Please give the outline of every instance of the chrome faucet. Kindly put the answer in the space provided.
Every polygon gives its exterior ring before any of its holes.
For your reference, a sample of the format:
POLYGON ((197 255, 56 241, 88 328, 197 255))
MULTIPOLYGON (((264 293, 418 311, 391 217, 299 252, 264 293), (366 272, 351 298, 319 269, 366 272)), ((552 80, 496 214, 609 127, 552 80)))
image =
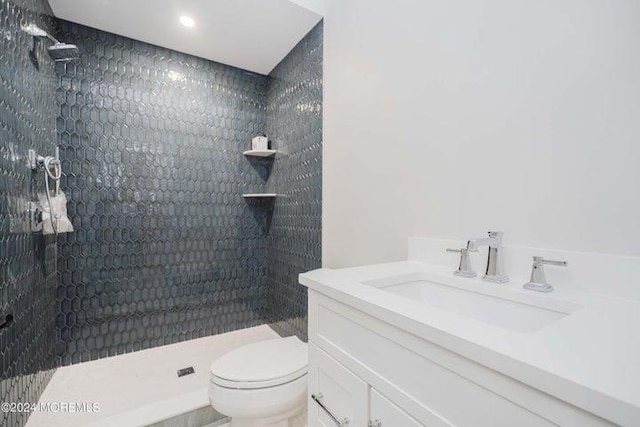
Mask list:
POLYGON ((468 240, 467 249, 470 251, 477 251, 479 247, 488 246, 488 256, 486 270, 483 280, 496 283, 505 283, 510 281, 504 272, 502 240, 503 236, 503 232, 489 232, 488 237, 468 240))

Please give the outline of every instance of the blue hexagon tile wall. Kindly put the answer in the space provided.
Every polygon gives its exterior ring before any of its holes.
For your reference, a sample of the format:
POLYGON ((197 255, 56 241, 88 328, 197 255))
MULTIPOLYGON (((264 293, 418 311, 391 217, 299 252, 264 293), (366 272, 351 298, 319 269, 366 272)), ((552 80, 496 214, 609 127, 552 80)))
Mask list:
POLYGON ((60 237, 57 329, 59 333, 57 351, 61 364, 69 364, 181 341, 274 321, 279 333, 305 335, 306 298, 297 284, 297 273, 319 266, 321 143, 321 25, 312 31, 269 77, 252 73, 67 22, 60 22, 60 39, 79 45, 81 61, 59 66, 57 97, 59 112, 57 127, 65 176, 63 186, 70 200, 68 207, 76 232, 60 237), (289 156, 270 159, 246 159, 241 153, 248 148, 251 137, 266 130, 274 132, 273 143, 289 149, 289 156), (247 203, 240 195, 247 192, 260 192, 280 186, 285 194, 297 196, 296 205, 304 204, 305 213, 296 210, 289 201, 247 203), (283 221, 292 221, 296 232, 290 236, 283 233, 283 221), (288 97, 293 80, 305 88, 288 97), (315 109, 299 114, 303 102, 312 103, 315 109), (292 65, 304 59, 308 71, 292 65), (284 268, 277 273, 267 264, 284 268), (283 295, 295 295, 283 304, 283 295), (299 106, 288 107, 290 100, 299 106))
POLYGON ((322 161, 322 72, 323 50, 323 23, 321 22, 311 31, 271 73, 267 101, 267 132, 274 148, 284 154, 277 155, 267 186, 267 191, 284 195, 276 199, 271 224, 267 238, 267 317, 273 328, 282 335, 297 335, 306 341, 307 335, 307 289, 298 284, 298 273, 321 267, 322 161))
POLYGON ((60 66, 58 133, 65 176, 63 186, 69 197, 68 211, 76 231, 60 238, 58 299, 60 310, 56 320, 60 334, 58 353, 63 364, 75 363, 261 324, 265 309, 265 223, 269 212, 246 204, 241 193, 263 191, 268 163, 248 163, 242 154, 253 135, 265 131, 267 77, 71 23, 60 22, 60 38, 78 45, 82 57, 78 63, 60 66))
MULTIPOLYGON (((52 29, 54 24, 47 2, 43 0, 6 1, 0 2, 0 324, 8 313, 14 315, 14 321, 8 328, 0 330, 0 402, 36 402, 53 374, 55 334, 56 249, 54 238, 30 234, 24 224, 27 219, 27 202, 37 200, 37 192, 43 189, 43 177, 27 168, 27 153, 30 148, 49 156, 54 153, 56 137, 55 128, 56 107, 55 94, 55 73, 44 43, 34 42, 33 38, 20 30, 24 23, 35 22, 43 28, 52 29)), ((0 426, 20 427, 26 423, 28 412, 0 412, 0 426)))

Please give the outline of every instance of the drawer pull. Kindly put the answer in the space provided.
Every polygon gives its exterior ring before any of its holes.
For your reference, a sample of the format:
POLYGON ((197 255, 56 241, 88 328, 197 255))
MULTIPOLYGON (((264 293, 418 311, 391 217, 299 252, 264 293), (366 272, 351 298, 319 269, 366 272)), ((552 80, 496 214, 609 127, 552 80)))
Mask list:
POLYGON ((318 405, 334 422, 337 426, 342 427, 348 426, 349 422, 348 418, 339 419, 323 404, 322 400, 323 396, 321 392, 317 394, 312 394, 311 397, 318 405))

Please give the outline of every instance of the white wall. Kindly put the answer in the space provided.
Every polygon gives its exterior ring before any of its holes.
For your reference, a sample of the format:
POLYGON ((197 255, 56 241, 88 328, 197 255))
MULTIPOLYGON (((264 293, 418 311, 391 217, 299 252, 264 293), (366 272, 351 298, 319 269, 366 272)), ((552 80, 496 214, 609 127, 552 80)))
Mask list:
POLYGON ((409 235, 466 239, 492 229, 505 231, 508 244, 640 255, 640 1, 638 0, 329 0, 325 20, 325 81, 323 227, 324 265, 334 267, 404 259, 409 235))

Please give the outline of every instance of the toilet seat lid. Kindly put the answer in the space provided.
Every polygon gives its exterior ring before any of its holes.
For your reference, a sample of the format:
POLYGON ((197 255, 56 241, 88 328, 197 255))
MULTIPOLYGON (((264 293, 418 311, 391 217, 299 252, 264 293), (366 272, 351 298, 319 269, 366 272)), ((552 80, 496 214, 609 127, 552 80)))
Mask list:
POLYGON ((280 338, 252 343, 230 351, 213 362, 210 368, 212 381, 220 386, 232 388, 263 388, 283 384, 299 378, 307 373, 308 359, 307 344, 300 341, 296 336, 284 338, 280 338))

